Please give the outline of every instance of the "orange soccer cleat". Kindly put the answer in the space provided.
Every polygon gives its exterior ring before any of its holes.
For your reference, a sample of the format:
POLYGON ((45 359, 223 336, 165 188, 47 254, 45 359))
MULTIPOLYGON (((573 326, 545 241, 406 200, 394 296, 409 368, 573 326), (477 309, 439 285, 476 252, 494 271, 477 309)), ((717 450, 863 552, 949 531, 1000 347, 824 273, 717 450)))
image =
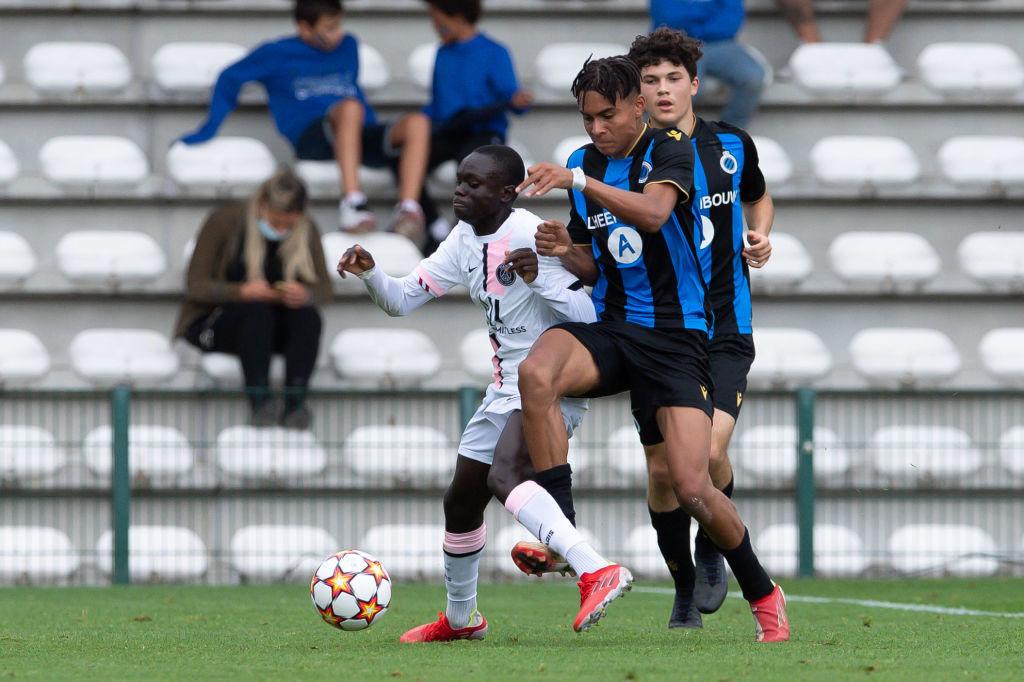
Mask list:
POLYGON ((484 640, 488 629, 488 624, 485 618, 478 612, 474 612, 470 625, 464 628, 456 629, 451 627, 445 614, 439 611, 437 621, 421 625, 411 629, 402 635, 400 639, 400 643, 444 642, 460 640, 484 640))
POLYGON ((520 541, 514 546, 511 552, 512 560, 519 569, 528 575, 540 576, 546 573, 559 573, 563 575, 575 575, 575 573, 563 557, 543 543, 538 542, 520 541))
POLYGON ((586 631, 604 616, 607 606, 614 600, 630 590, 633 577, 629 570, 617 564, 611 564, 601 569, 581 575, 579 584, 581 599, 581 606, 573 624, 574 630, 578 632, 586 631))
POLYGON ((756 637, 757 642, 779 642, 788 641, 790 637, 790 625, 787 614, 785 597, 780 587, 776 585, 771 593, 762 599, 750 603, 751 610, 755 619, 756 637))

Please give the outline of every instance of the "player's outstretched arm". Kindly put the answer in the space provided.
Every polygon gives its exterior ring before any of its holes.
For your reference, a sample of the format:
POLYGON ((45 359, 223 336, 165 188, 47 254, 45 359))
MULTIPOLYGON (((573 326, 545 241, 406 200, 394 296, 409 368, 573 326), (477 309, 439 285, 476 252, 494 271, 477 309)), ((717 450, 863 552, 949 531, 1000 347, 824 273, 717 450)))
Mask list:
POLYGON ((598 281, 599 271, 590 245, 580 245, 574 244, 566 226, 561 222, 553 220, 547 220, 538 225, 535 239, 538 256, 558 257, 564 268, 588 286, 593 286, 598 281))
POLYGON ((422 305, 432 298, 430 294, 418 285, 419 278, 414 272, 401 279, 392 277, 377 268, 371 254, 357 244, 347 249, 339 261, 337 267, 338 274, 343 278, 348 274, 354 274, 362 280, 373 302, 392 317, 406 315, 422 305))
POLYGON ((536 294, 542 297, 558 318, 563 321, 584 322, 596 322, 596 314, 591 298, 584 290, 581 282, 559 265, 558 261, 549 260, 542 263, 536 252, 528 248, 522 248, 506 253, 504 263, 510 266, 536 294))
POLYGON ((772 249, 769 235, 773 225, 775 212, 772 197, 766 192, 758 201, 743 204, 744 217, 749 228, 746 234, 748 246, 743 250, 743 257, 750 267, 761 268, 767 262, 771 255, 772 249))

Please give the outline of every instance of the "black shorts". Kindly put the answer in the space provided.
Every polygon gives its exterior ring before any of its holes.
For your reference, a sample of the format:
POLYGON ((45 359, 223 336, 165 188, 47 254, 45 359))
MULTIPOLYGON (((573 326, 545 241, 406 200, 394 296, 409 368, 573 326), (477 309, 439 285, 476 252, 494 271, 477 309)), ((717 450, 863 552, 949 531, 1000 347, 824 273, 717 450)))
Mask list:
POLYGON ((738 418, 747 384, 747 377, 755 356, 755 351, 752 334, 731 334, 713 337, 709 345, 710 367, 713 386, 714 407, 730 415, 734 420, 738 418))
MULTIPOLYGON (((364 125, 361 136, 362 150, 361 165, 374 168, 385 168, 395 166, 401 150, 391 146, 390 139, 391 124, 372 123, 364 125)), ((329 117, 325 117, 312 122, 303 132, 295 147, 297 159, 322 161, 335 159, 334 148, 334 136, 329 117)))

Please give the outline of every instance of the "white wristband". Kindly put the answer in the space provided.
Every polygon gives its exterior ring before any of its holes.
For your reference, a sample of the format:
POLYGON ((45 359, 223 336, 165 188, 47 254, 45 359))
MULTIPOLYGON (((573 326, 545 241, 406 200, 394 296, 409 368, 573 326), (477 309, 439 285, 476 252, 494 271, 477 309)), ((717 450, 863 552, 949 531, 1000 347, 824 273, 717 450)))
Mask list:
POLYGON ((581 167, 576 167, 571 169, 572 174, 573 176, 572 189, 581 192, 585 189, 587 181, 587 177, 581 167))

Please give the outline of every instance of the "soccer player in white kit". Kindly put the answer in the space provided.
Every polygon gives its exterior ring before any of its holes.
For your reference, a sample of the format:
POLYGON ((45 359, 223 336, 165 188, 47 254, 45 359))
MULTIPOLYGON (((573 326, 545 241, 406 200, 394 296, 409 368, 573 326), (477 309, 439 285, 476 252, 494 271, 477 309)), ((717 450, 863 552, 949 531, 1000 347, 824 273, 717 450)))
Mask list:
MULTIPOLYGON (((489 145, 477 149, 460 164, 452 205, 459 222, 434 253, 424 260, 405 278, 392 278, 376 268, 372 256, 357 244, 345 252, 338 265, 339 274, 351 273, 361 277, 373 301, 391 316, 405 315, 460 284, 468 287, 471 300, 484 310, 494 351, 494 380, 464 432, 459 446, 455 473, 444 499, 446 533, 444 541, 445 582, 448 594, 447 609, 438 619, 403 634, 401 642, 451 641, 457 639, 483 639, 489 626, 476 607, 476 589, 480 556, 485 543, 484 510, 493 494, 504 504, 511 490, 534 474, 527 461, 521 425, 518 367, 542 332, 562 321, 593 322, 596 318, 593 304, 578 279, 563 268, 558 258, 538 257, 534 249, 536 229, 544 220, 526 210, 513 208, 516 186, 526 176, 523 161, 516 152, 507 146, 489 145)), ((560 405, 569 435, 579 425, 587 408, 587 400, 567 398, 560 405)), ((580 542, 578 552, 592 552, 588 543, 580 542)), ((549 495, 537 485, 540 494, 549 495)))

